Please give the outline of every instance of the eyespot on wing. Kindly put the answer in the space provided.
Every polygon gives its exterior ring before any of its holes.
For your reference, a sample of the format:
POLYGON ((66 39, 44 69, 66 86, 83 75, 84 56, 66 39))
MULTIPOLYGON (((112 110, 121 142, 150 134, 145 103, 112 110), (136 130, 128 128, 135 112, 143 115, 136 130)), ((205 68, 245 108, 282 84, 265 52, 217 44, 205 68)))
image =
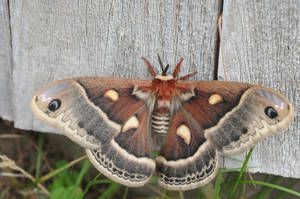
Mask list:
POLYGON ((287 98, 278 92, 275 91, 270 89, 257 89, 256 92, 260 98, 261 102, 264 106, 264 112, 267 117, 271 119, 279 119, 279 120, 283 119, 287 117, 291 114, 294 114, 294 110, 292 105, 287 98))
POLYGON ((269 88, 260 87, 253 89, 253 95, 249 99, 249 103, 253 102, 252 110, 259 115, 261 120, 269 124, 269 132, 278 133, 289 125, 293 119, 295 114, 293 106, 286 97, 277 91, 269 88))
POLYGON ((31 107, 32 111, 37 118, 43 122, 57 129, 63 133, 75 142, 85 148, 94 149, 99 148, 100 144, 98 139, 94 132, 92 132, 87 128, 82 128, 82 123, 87 124, 86 121, 92 121, 98 115, 94 116, 93 115, 96 111, 92 112, 87 100, 84 96, 85 95, 84 91, 76 81, 77 80, 67 79, 54 82, 44 87, 37 92, 32 98, 31 103, 31 107), (83 113, 87 112, 93 116, 90 116, 83 113))
POLYGON ((66 90, 71 89, 72 87, 71 83, 68 81, 58 81, 44 87, 37 92, 32 98, 31 103, 31 107, 34 114, 41 120, 40 116, 41 112, 46 113, 50 116, 54 116, 58 114, 60 108, 61 110, 64 104, 64 98, 63 94, 64 94, 66 90))

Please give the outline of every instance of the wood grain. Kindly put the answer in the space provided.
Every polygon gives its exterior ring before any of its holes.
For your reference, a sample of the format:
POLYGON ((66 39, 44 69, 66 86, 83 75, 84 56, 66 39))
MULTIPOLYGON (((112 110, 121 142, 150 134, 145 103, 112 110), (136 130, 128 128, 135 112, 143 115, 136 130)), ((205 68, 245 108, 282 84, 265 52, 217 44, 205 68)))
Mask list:
MULTIPOLYGON (((300 155, 300 135, 299 117, 300 99, 299 89, 300 81, 300 11, 300 2, 296 0, 277 1, 245 1, 230 0, 225 2, 223 10, 222 46, 221 49, 219 73, 220 79, 224 79, 223 67, 225 66, 227 80, 248 82, 262 85, 279 90, 288 97, 294 106, 296 112, 296 116, 291 126, 286 130, 277 135, 272 136, 256 146, 250 162, 250 166, 260 166, 255 171, 274 174, 289 177, 300 177, 300 155)), ((226 159, 224 166, 229 168, 236 167, 238 162, 226 159)), ((246 154, 235 156, 243 161, 246 154)))
POLYGON ((15 119, 13 117, 12 90, 13 88, 12 85, 12 57, 11 45, 10 24, 9 13, 7 1, 3 0, 0 0, 0 108, 0 116, 4 119, 11 120, 15 119))
MULTIPOLYGON (((199 72, 193 79, 212 79, 215 59, 215 51, 220 50, 219 65, 219 79, 224 79, 223 66, 226 66, 227 80, 255 83, 278 89, 290 99, 296 108, 296 117, 289 129, 278 135, 269 138, 255 148, 255 152, 251 160, 251 165, 261 166, 254 171, 284 175, 282 176, 300 177, 300 148, 299 115, 300 97, 299 93, 300 39, 300 2, 296 0, 273 0, 262 1, 230 0, 224 1, 223 14, 222 44, 220 49, 216 49, 217 39, 216 40, 217 23, 221 1, 217 0, 209 1, 135 1, 125 2, 109 0, 105 1, 47 1, 29 0, 19 1, 11 0, 8 8, 7 1, 0 0, 0 43, 0 85, 0 116, 15 122, 15 126, 23 129, 47 132, 58 132, 38 121, 32 114, 29 107, 30 98, 40 87, 52 81, 60 79, 81 76, 107 76, 141 78, 152 78, 140 56, 145 56, 159 69, 156 53, 160 54, 165 64, 169 63, 172 67, 183 57, 185 58, 180 76, 195 71, 199 72)), ((237 163, 225 159, 224 167, 238 167, 237 163)))
POLYGON ((24 99, 15 104, 14 109, 16 114, 14 119, 16 127, 44 131, 51 130, 32 116, 28 103, 31 96, 42 86, 54 80, 70 77, 83 76, 111 76, 120 77, 151 78, 146 66, 140 56, 145 56, 159 69, 158 61, 156 53, 160 54, 164 63, 170 63, 172 70, 181 57, 185 58, 180 76, 191 72, 198 71, 197 79, 212 79, 215 45, 216 28, 218 13, 218 1, 185 2, 165 1, 132 1, 128 2, 114 1, 101 1, 93 2, 81 1, 75 2, 71 0, 58 2, 46 1, 13 1, 12 6, 12 21, 15 64, 14 69, 15 99, 24 99))

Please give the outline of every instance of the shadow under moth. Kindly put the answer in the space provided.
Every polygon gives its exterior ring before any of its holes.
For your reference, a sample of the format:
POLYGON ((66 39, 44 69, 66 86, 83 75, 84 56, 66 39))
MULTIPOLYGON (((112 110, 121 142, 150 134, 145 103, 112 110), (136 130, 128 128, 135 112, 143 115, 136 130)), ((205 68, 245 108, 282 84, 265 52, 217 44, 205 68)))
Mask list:
POLYGON ((109 178, 129 187, 139 187, 147 183, 157 171, 159 178, 159 185, 170 190, 189 190, 205 185, 216 176, 218 168, 218 151, 227 154, 237 154, 247 150, 266 137, 282 130, 287 127, 294 117, 294 108, 287 98, 275 90, 252 84, 222 81, 191 81, 185 80, 194 73, 176 79, 183 59, 177 65, 172 75, 167 74, 168 66, 164 67, 159 57, 162 74, 158 75, 148 60, 143 57, 153 78, 154 79, 130 79, 107 77, 82 77, 62 80, 51 83, 40 90, 34 95, 31 101, 31 107, 34 114, 42 121, 49 125, 58 129, 75 142, 86 149, 89 159, 98 170, 109 178), (155 158, 152 151, 158 151, 159 155, 155 158))

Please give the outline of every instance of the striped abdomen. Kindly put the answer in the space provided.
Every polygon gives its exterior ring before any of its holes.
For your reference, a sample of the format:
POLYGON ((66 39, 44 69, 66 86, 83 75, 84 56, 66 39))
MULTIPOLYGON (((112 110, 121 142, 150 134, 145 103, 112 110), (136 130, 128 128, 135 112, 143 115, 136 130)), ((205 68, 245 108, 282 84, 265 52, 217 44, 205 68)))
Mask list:
POLYGON ((167 134, 169 130, 170 118, 169 113, 164 114, 153 112, 151 120, 152 132, 154 133, 163 134, 167 134))

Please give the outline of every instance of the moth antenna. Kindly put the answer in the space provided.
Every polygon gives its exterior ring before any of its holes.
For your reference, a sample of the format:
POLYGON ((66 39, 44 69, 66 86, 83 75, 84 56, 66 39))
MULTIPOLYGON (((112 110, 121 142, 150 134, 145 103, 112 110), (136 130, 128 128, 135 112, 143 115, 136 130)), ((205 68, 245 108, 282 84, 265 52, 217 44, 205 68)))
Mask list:
POLYGON ((152 76, 155 77, 156 76, 156 72, 155 72, 153 67, 149 61, 144 57, 142 56, 141 58, 144 60, 148 67, 148 69, 152 76))
POLYGON ((167 64, 163 72, 163 75, 166 75, 167 71, 169 68, 169 64, 167 64))
POLYGON ((161 59, 158 53, 157 54, 159 62, 161 68, 163 73, 164 73, 164 69, 165 70, 162 63, 161 59))
POLYGON ((176 78, 179 72, 181 65, 182 61, 183 63, 184 58, 181 58, 181 59, 178 64, 177 64, 173 73, 173 77, 176 78))
POLYGON ((191 73, 180 78, 178 79, 180 80, 184 80, 190 77, 191 76, 195 75, 196 74, 198 73, 196 72, 192 72, 194 73, 191 73))

